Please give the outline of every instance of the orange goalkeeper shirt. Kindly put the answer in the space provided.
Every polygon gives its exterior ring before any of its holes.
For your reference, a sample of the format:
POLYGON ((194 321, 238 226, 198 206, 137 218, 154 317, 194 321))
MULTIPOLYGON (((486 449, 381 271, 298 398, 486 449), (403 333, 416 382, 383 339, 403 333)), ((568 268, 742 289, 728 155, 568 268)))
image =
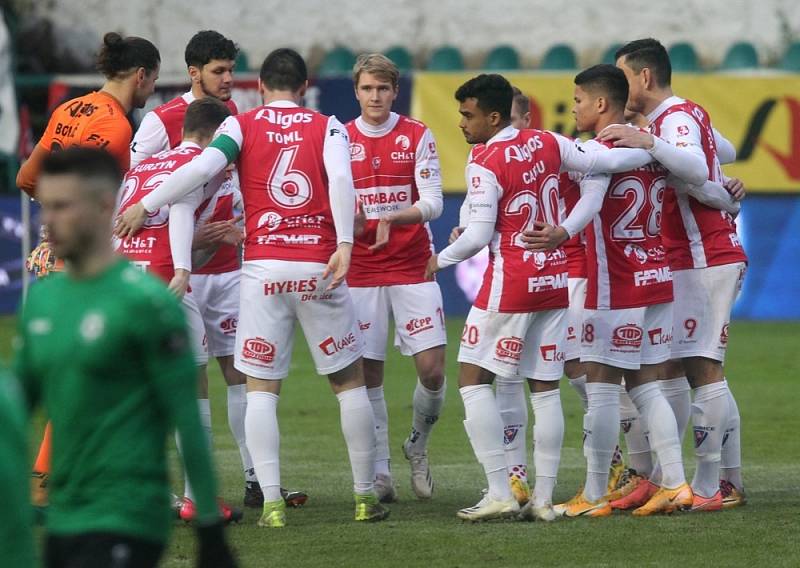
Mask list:
POLYGON ((29 160, 21 167, 17 180, 17 186, 32 195, 39 173, 41 161, 45 153, 73 146, 84 146, 104 148, 115 157, 123 173, 129 169, 130 159, 130 145, 132 137, 132 128, 120 103, 110 94, 100 91, 95 91, 65 102, 55 109, 49 121, 45 132, 29 160))

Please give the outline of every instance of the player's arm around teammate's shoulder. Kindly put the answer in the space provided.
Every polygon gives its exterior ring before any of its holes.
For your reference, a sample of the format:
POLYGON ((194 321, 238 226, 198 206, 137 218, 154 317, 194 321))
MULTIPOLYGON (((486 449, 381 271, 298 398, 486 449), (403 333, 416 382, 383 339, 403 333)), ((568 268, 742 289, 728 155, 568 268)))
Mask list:
POLYGON ((653 161, 653 157, 645 150, 638 148, 615 148, 611 151, 607 148, 593 140, 583 142, 572 140, 554 132, 549 132, 557 142, 562 164, 561 171, 585 173, 599 172, 604 173, 617 173, 639 168, 653 161))
POLYGON ((133 236, 141 229, 149 213, 156 211, 167 204, 176 202, 196 188, 212 180, 238 157, 242 141, 242 132, 236 117, 228 117, 219 128, 212 143, 195 158, 172 173, 161 185, 146 196, 138 203, 126 209, 124 213, 116 218, 114 233, 117 237, 122 238, 133 236))
POLYGON ((696 185, 701 185, 709 178, 709 170, 702 147, 701 134, 696 122, 685 113, 677 112, 662 120, 660 137, 641 129, 625 125, 612 125, 605 128, 597 135, 601 141, 613 141, 616 147, 640 148, 645 150, 673 174, 685 182, 696 185))

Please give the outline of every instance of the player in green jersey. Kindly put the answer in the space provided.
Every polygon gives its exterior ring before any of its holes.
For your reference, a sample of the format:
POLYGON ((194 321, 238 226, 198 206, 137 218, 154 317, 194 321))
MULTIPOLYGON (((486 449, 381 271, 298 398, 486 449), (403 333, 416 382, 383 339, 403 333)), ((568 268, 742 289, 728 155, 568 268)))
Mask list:
POLYGON ((46 157, 36 191, 42 206, 42 220, 49 230, 56 255, 66 260, 66 271, 33 284, 20 320, 15 367, 31 406, 42 401, 54 428, 45 562, 48 567, 90 568, 111 566, 128 568, 156 566, 166 544, 172 522, 166 456, 166 440, 174 428, 182 438, 182 456, 196 493, 199 566, 220 568, 236 565, 225 542, 216 499, 216 483, 195 399, 196 373, 182 309, 163 284, 114 254, 111 247, 112 217, 121 174, 111 155, 101 150, 73 147, 46 157))
POLYGON ((0 367, 0 500, 3 504, 4 510, 10 513, 6 516, 0 516, 0 560, 4 566, 27 568, 35 565, 35 559, 32 528, 33 518, 31 505, 26 491, 29 477, 28 449, 26 444, 24 402, 17 380, 8 373, 4 367, 0 367))

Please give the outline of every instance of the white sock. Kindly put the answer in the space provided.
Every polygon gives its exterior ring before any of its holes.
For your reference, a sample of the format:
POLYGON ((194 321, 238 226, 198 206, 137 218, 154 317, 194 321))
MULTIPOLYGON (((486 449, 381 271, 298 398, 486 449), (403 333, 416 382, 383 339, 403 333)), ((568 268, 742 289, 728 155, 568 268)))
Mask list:
POLYGON ((624 435, 627 450, 629 466, 642 476, 650 477, 653 467, 651 451, 644 422, 624 387, 620 389, 620 425, 624 435))
POLYGON ((584 412, 588 411, 588 397, 586 388, 587 380, 587 376, 585 374, 574 378, 570 378, 569 381, 570 385, 575 389, 581 399, 584 412))
POLYGON ((584 446, 584 451, 587 461, 587 476, 584 491, 585 498, 590 501, 596 501, 602 498, 607 492, 609 469, 616 444, 619 437, 619 386, 614 384, 588 382, 585 387, 588 397, 588 409, 586 423, 584 446))
POLYGON ((256 481, 252 460, 246 446, 245 425, 245 416, 247 405, 247 396, 246 385, 229 385, 227 388, 227 403, 228 423, 233 437, 239 449, 246 481, 251 482, 256 481))
POLYGON ((495 392, 496 400, 504 428, 504 446, 506 461, 510 473, 520 476, 523 480, 527 480, 527 440, 528 414, 524 381, 515 381, 497 375, 495 392))
POLYGON ((676 488, 685 482, 680 442, 676 420, 669 404, 666 400, 657 382, 651 382, 629 390, 629 395, 647 426, 651 448, 655 452, 661 468, 661 485, 668 489, 676 488))
POLYGON ((418 378, 413 397, 413 409, 412 428, 407 447, 409 454, 424 454, 427 450, 428 437, 438 419, 445 399, 446 387, 446 378, 439 390, 434 391, 425 387, 418 378))
POLYGON ((374 469, 376 474, 391 475, 390 468, 390 456, 388 432, 388 414, 384 394, 384 390, 383 386, 366 389, 367 396, 371 405, 375 427, 376 453, 374 469))
POLYGON ((281 500, 280 487, 280 463, 279 459, 280 439, 277 415, 278 395, 266 392, 255 391, 247 393, 247 404, 245 418, 245 431, 247 448, 252 458, 256 475, 264 496, 265 502, 281 500))
POLYGON ((491 385, 476 385, 459 388, 465 408, 464 426, 476 457, 483 467, 487 478, 489 495, 493 500, 507 501, 513 499, 508 480, 507 468, 503 443, 503 425, 491 385))
POLYGON ((729 420, 729 402, 727 385, 724 381, 714 383, 696 388, 694 392, 694 401, 692 405, 692 419, 694 432, 695 454, 697 462, 697 466, 692 483, 693 491, 703 497, 711 498, 719 489, 721 450, 722 440, 729 420))
POLYGON ((721 454, 720 477, 734 485, 739 490, 743 490, 743 483, 741 471, 740 416, 738 406, 729 388, 728 387, 729 400, 729 419, 723 439, 721 454))
POLYGON ((533 494, 534 506, 540 507, 552 502, 552 496, 556 483, 564 434, 564 420, 559 388, 551 391, 530 394, 530 399, 535 421, 533 432, 534 448, 533 456, 535 471, 535 484, 533 494))
MULTIPOLYGON (((198 409, 200 417, 200 421, 204 431, 209 448, 211 448, 212 442, 212 431, 211 420, 210 401, 206 397, 205 399, 197 399, 198 409)), ((184 497, 190 500, 195 501, 193 490, 185 466, 184 468, 184 497)), ((180 453, 182 446, 180 438, 176 431, 175 437, 177 448, 180 453)))
POLYGON ((692 413, 691 404, 691 388, 686 376, 677 378, 658 381, 659 386, 666 399, 673 411, 678 428, 679 438, 682 443, 692 413))
POLYGON ((337 394, 340 407, 341 428, 344 436, 350 460, 354 484, 354 493, 359 494, 371 494, 374 490, 376 444, 375 435, 375 423, 373 413, 373 407, 367 393, 367 388, 362 386, 344 391, 337 394))

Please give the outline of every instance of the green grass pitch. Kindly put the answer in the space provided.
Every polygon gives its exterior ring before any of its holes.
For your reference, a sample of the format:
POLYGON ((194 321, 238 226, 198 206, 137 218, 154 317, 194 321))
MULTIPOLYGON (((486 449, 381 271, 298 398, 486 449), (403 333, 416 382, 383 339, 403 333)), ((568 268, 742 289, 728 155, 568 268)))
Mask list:
MULTIPOLYGON (((400 448, 410 426, 411 400, 415 379, 413 362, 392 349, 387 360, 386 395, 389 412, 393 470, 401 502, 391 505, 390 520, 369 526, 354 523, 350 471, 339 425, 338 405, 325 379, 315 375, 305 342, 298 336, 290 377, 285 382, 279 408, 283 486, 305 490, 311 496, 305 508, 289 511, 286 529, 261 529, 255 525, 260 512, 247 509, 244 521, 226 531, 243 567, 282 566, 556 566, 800 566, 798 511, 800 504, 800 416, 797 381, 800 370, 800 323, 767 323, 733 322, 726 371, 741 411, 744 474, 749 503, 746 507, 725 512, 638 519, 620 513, 606 519, 559 520, 550 524, 500 522, 469 525, 454 517, 458 508, 476 503, 486 482, 463 432, 463 407, 457 389, 457 345, 463 321, 452 318, 449 323, 448 390, 444 411, 431 437, 429 452, 436 487, 432 501, 416 501, 409 486, 409 471, 400 448)), ((227 426, 224 385, 215 361, 209 364, 216 464, 224 499, 241 506, 243 486, 239 455, 227 426)), ((584 467, 581 445, 581 409, 575 392, 562 380, 566 433, 555 500, 569 499, 583 479, 584 467)), ((192 529, 177 523, 162 566, 173 568, 194 566, 195 541, 192 529)), ((688 478, 694 469, 689 435, 684 446, 688 478)), ((2 344, 9 345, 11 321, 0 329, 2 344)), ((172 454, 176 490, 181 479, 178 461, 172 454)))

